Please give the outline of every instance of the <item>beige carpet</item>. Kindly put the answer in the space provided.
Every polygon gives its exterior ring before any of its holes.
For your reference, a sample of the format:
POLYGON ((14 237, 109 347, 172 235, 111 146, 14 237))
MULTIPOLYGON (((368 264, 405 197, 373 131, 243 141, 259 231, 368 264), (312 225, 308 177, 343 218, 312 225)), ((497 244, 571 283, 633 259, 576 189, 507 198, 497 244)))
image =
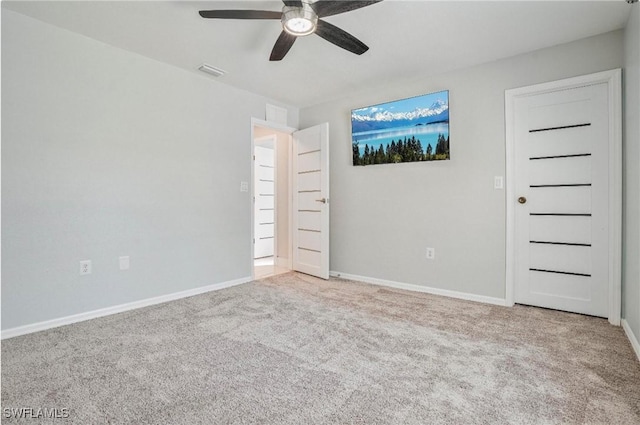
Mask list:
POLYGON ((640 364, 621 329, 608 325, 607 320, 529 307, 505 308, 333 279, 327 282, 292 272, 229 289, 2 341, 2 391, 3 423, 152 424, 380 424, 640 424, 640 364), (5 409, 22 407, 69 409, 69 418, 48 421, 4 419, 5 409))

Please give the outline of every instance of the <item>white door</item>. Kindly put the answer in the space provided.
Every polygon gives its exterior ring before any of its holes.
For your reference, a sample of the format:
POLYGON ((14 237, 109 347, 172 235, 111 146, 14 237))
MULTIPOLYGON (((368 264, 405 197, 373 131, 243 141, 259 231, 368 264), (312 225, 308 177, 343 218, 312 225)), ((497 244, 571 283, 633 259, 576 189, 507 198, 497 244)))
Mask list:
POLYGON ((610 119, 610 94, 608 83, 598 83, 519 96, 513 98, 513 199, 508 199, 514 212, 514 301, 518 303, 605 317, 609 317, 611 269, 610 252, 613 248, 610 241, 611 204, 610 159, 612 126, 616 124, 610 119))
POLYGON ((261 258, 274 256, 275 227, 275 160, 274 149, 259 146, 255 146, 254 151, 254 165, 255 169, 254 196, 255 194, 254 213, 254 258, 261 258))
POLYGON ((329 154, 328 123, 293 132, 292 182, 293 198, 292 230, 293 238, 293 269, 305 273, 325 279, 329 279, 329 154))

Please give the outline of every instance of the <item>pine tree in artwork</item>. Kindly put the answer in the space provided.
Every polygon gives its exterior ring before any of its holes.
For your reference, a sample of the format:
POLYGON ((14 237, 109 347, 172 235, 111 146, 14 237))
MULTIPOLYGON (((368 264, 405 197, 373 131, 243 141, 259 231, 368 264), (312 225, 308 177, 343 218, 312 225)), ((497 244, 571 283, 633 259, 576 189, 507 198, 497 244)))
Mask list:
POLYGON ((432 143, 427 142, 424 149, 421 140, 414 135, 406 136, 397 140, 391 140, 389 144, 380 143, 377 148, 373 145, 365 144, 363 150, 357 142, 352 142, 352 156, 354 165, 368 165, 407 162, 430 161, 448 159, 450 158, 449 151, 450 147, 449 136, 444 134, 438 134, 435 149, 432 143))
POLYGON ((444 154, 445 152, 445 144, 444 146, 445 141, 444 136, 441 134, 438 135, 438 140, 436 146, 436 155, 444 154))
POLYGON ((383 145, 381 143, 378 150, 376 153, 376 163, 381 164, 386 162, 385 154, 383 145))

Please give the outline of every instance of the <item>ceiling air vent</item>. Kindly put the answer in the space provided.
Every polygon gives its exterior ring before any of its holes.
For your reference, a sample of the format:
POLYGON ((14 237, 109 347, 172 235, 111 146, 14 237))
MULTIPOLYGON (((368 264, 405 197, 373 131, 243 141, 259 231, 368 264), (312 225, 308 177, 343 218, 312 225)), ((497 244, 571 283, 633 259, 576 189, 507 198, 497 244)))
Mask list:
POLYGON ((198 67, 198 70, 211 75, 215 77, 219 77, 227 73, 226 72, 226 71, 214 67, 207 64, 203 64, 198 67))

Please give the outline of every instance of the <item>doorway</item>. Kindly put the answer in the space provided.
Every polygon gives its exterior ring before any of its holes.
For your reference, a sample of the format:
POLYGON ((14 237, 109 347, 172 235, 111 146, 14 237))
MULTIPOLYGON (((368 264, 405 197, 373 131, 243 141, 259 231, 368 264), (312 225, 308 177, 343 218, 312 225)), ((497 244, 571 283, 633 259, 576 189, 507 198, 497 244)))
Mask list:
POLYGON ((330 231, 329 222, 330 210, 329 187, 329 124, 325 123, 300 130, 273 123, 252 118, 251 132, 252 136, 252 220, 252 276, 257 279, 294 270, 324 279, 329 279, 329 243, 330 231), (272 197, 272 204, 268 203, 268 197, 272 197), (269 256, 272 245, 273 254, 269 256))
POLYGON ((620 171, 621 121, 620 107, 621 103, 620 69, 601 73, 506 91, 507 157, 507 304, 519 303, 603 317, 607 317, 612 324, 620 324, 620 245, 621 175, 620 171))
POLYGON ((288 131, 271 127, 267 122, 253 125, 253 218, 253 275, 255 279, 259 279, 291 271, 290 238, 290 213, 291 204, 290 181, 290 166, 291 136, 288 131))

